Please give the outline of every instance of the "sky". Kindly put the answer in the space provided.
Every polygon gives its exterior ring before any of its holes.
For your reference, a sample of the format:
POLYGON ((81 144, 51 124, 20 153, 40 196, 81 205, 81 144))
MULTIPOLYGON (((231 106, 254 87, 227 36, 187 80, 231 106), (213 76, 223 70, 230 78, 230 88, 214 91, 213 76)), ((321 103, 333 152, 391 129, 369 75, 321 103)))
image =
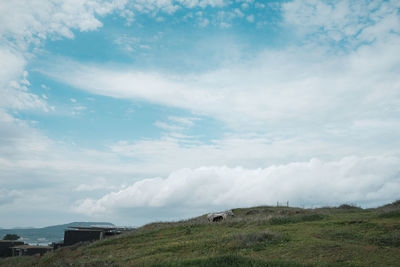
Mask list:
POLYGON ((105 221, 124 226, 137 226, 154 221, 174 221, 225 209, 290 202, 290 206, 305 207, 333 206, 348 203, 364 207, 374 207, 400 199, 400 0, 286 0, 20 0, 16 1, 0 0, 0 227, 40 227, 77 221, 105 221))

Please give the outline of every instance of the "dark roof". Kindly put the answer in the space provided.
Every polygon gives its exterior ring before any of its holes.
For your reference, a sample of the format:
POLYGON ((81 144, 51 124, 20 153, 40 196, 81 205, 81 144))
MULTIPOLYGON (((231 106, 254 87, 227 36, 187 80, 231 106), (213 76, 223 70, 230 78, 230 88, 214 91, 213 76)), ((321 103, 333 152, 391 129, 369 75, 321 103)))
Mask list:
POLYGON ((68 231, 81 232, 103 232, 107 230, 95 229, 67 229, 64 231, 68 231))
POLYGON ((52 247, 51 246, 47 246, 31 245, 25 244, 23 245, 15 246, 12 248, 19 249, 28 249, 39 248, 48 249, 52 249, 52 247))
POLYGON ((119 227, 104 227, 96 226, 88 227, 76 226, 72 226, 71 228, 70 226, 68 230, 74 230, 91 231, 128 231, 133 230, 133 228, 119 227))
POLYGON ((23 241, 15 240, 0 240, 1 243, 23 243, 23 241))

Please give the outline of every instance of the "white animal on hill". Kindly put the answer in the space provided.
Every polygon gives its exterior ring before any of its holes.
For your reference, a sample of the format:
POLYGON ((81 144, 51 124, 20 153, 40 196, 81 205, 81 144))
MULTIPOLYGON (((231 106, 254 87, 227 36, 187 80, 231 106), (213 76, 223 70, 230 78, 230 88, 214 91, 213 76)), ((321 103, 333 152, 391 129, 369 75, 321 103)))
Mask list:
POLYGON ((229 211, 226 211, 218 213, 211 213, 207 215, 208 221, 211 222, 217 222, 226 219, 228 215, 233 216, 234 216, 232 210, 227 210, 229 211))

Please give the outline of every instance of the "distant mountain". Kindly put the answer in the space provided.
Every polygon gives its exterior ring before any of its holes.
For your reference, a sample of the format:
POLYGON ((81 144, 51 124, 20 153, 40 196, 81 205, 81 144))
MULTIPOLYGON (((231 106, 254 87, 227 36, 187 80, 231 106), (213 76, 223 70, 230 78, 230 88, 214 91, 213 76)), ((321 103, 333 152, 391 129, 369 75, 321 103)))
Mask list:
POLYGON ((62 241, 64 237, 64 230, 70 227, 77 226, 86 226, 84 227, 97 225, 106 226, 114 226, 114 224, 106 222, 72 222, 72 223, 50 226, 42 228, 28 228, 0 229, 0 240, 7 234, 16 234, 20 236, 22 241, 31 244, 37 244, 44 245, 49 243, 62 241))

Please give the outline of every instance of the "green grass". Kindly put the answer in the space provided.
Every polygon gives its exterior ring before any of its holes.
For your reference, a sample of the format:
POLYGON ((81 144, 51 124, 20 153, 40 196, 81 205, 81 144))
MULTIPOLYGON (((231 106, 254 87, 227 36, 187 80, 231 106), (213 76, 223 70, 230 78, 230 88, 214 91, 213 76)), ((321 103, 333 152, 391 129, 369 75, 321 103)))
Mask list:
POLYGON ((400 219, 400 210, 394 210, 390 211, 379 214, 379 217, 384 218, 396 218, 400 219))
POLYGON ((130 233, 96 242, 66 247, 40 257, 21 257, 0 259, 0 266, 397 266, 400 261, 400 222, 398 214, 400 210, 399 202, 374 209, 363 209, 349 205, 331 208, 307 209, 280 207, 257 207, 232 210, 235 216, 221 222, 209 223, 205 215, 188 220, 177 222, 154 223, 146 225, 130 233))
POLYGON ((233 266, 231 267, 240 266, 251 266, 255 267, 259 266, 272 267, 289 267, 306 266, 306 265, 294 263, 289 261, 281 261, 273 260, 269 261, 253 259, 249 257, 240 256, 238 255, 229 254, 213 257, 209 257, 178 261, 174 262, 161 263, 152 265, 153 267, 170 266, 202 266, 206 267, 211 266, 233 266))
POLYGON ((306 214, 291 216, 284 216, 274 217, 268 222, 273 225, 283 224, 294 223, 312 221, 316 221, 321 220, 325 217, 323 215, 314 213, 315 214, 306 214))

